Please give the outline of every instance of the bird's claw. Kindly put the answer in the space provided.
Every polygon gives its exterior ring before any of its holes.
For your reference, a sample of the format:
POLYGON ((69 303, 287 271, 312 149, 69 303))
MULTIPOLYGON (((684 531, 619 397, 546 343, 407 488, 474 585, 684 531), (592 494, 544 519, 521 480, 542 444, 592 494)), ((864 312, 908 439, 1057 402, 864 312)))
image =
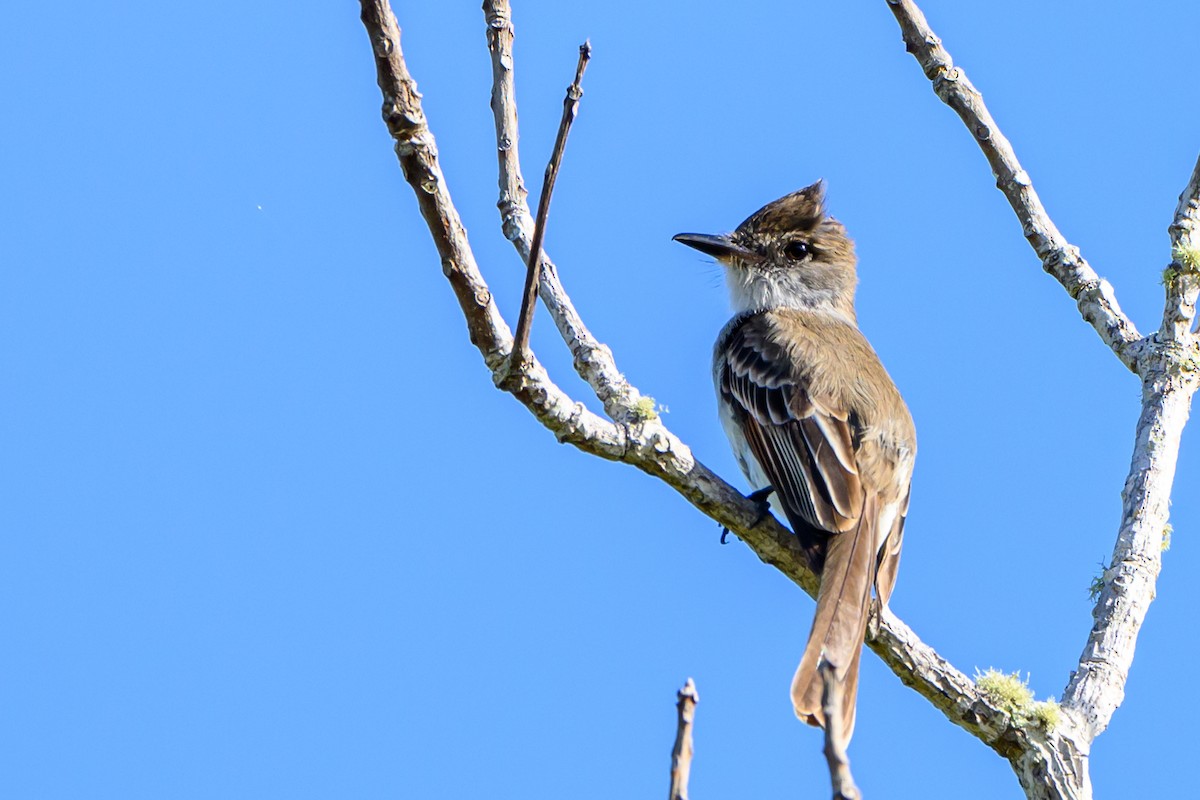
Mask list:
MULTIPOLYGON (((750 528, 756 527, 766 519, 770 514, 770 504, 768 499, 770 495, 774 490, 770 485, 761 489, 755 491, 747 495, 747 499, 755 503, 759 506, 759 512, 755 520, 751 523, 750 528)), ((728 527, 722 526, 722 534, 720 540, 720 544, 724 545, 728 543, 727 538, 731 532, 728 527)))
POLYGON ((770 514, 770 509, 769 496, 774 490, 772 486, 766 486, 747 495, 747 498, 759 506, 759 513, 750 527, 752 528, 756 527, 766 519, 770 514))

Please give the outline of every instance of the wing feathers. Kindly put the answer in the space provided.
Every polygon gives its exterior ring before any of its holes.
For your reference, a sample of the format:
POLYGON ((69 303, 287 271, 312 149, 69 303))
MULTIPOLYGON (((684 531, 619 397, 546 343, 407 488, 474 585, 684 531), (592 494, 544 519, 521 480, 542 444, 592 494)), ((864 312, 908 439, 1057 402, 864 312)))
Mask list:
POLYGON ((789 516, 798 515, 806 524, 834 533, 851 529, 860 516, 864 493, 854 457, 854 436, 847 412, 828 399, 814 400, 808 387, 790 373, 790 362, 785 351, 750 323, 735 330, 727 346, 728 359, 718 381, 721 394, 732 406, 758 463, 767 473, 789 516))

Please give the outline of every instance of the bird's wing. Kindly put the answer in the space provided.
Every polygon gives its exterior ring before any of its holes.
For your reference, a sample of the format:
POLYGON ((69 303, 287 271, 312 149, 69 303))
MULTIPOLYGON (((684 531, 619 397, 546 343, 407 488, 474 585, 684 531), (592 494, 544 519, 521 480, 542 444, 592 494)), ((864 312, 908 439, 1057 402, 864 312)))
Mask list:
POLYGON ((864 491, 855 459, 855 443, 852 416, 831 398, 819 396, 792 368, 792 360, 782 346, 771 340, 767 321, 762 316, 752 316, 730 333, 725 345, 726 363, 718 378, 720 395, 729 405, 755 457, 784 506, 784 511, 794 524, 797 518, 814 527, 834 534, 854 529, 863 511, 864 491))
POLYGON ((886 607, 895 584, 900 557, 905 523, 908 511, 911 492, 908 488, 898 506, 898 511, 890 529, 878 549, 875 583, 877 596, 880 604, 886 607))

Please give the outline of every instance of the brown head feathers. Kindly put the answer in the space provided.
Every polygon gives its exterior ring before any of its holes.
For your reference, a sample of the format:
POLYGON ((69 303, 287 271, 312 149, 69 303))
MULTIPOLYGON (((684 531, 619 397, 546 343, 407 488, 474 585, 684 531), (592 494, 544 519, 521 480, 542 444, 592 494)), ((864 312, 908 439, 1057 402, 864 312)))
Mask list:
POLYGON ((749 217, 738 226, 737 233, 751 233, 770 236, 800 230, 812 231, 826 218, 825 205, 826 186, 822 179, 809 186, 768 203, 749 217))
POLYGON ((822 264, 853 269, 855 261, 854 245, 841 222, 827 215, 825 204, 825 181, 819 180, 811 185, 767 204, 743 221, 729 238, 731 242, 748 251, 756 252, 783 268, 803 263, 819 271, 822 264), (799 249, 791 243, 800 242, 799 249))

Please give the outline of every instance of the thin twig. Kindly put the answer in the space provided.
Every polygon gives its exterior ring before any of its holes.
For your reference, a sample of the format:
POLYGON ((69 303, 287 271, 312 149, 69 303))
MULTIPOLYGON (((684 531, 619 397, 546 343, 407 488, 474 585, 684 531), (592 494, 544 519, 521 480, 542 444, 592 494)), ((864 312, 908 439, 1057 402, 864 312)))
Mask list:
POLYGON ((1180 196, 1173 220, 1168 230, 1170 235, 1172 260, 1164 274, 1164 282, 1167 292, 1162 331, 1164 340, 1180 342, 1188 340, 1196 314, 1197 297, 1200 292, 1200 159, 1198 159, 1188 182, 1180 196))
POLYGON ((822 658, 818 667, 823 681, 822 702, 822 709, 825 719, 825 739, 824 752, 829 766, 833 800, 861 800, 862 796, 853 780, 846 751, 847 743, 842 727, 844 695, 843 688, 836 677, 836 668, 828 661, 822 658))
POLYGON ((669 800, 687 800, 690 771, 693 753, 693 728, 695 709, 699 701, 698 694, 693 680, 689 677, 684 686, 677 693, 677 731, 672 753, 672 761, 669 800))
MULTIPOLYGON (((524 266, 529 262, 534 224, 520 167, 513 43, 515 32, 509 0, 485 0, 483 7, 493 75, 491 102, 495 125, 499 178, 499 198, 497 204, 504 236, 512 242, 524 266)), ((540 264, 539 294, 563 339, 572 352, 574 369, 593 390, 609 417, 625 423, 635 416, 641 396, 616 366, 611 350, 598 341, 585 324, 559 280, 556 267, 543 248, 540 264)))
POLYGON ((563 106, 563 112, 552 153, 545 171, 542 190, 539 201, 521 308, 516 327, 512 357, 514 364, 521 364, 527 356, 529 335, 537 299, 542 248, 551 198, 570 128, 578 112, 579 101, 583 95, 581 81, 591 55, 590 40, 579 47, 579 55, 574 80, 567 89, 563 106))
POLYGON ((499 198, 497 205, 500 212, 503 234, 511 241, 526 240, 522 261, 524 266, 528 261, 528 239, 532 236, 533 219, 527 203, 528 192, 525 186, 519 159, 519 133, 515 92, 515 63, 513 50, 515 34, 511 8, 508 0, 485 0, 483 4, 487 41, 492 64, 493 78, 490 105, 494 115, 499 171, 499 198))
POLYGON ((1021 166, 1012 147, 989 112, 979 92, 953 60, 929 26, 922 12, 912 0, 886 0, 900 26, 907 49, 918 61, 938 97, 955 111, 970 131, 990 164, 997 186, 1007 198, 1021 225, 1025 237, 1042 261, 1045 270, 1058 280, 1075 300, 1082 316, 1129 369, 1137 373, 1141 337, 1133 323, 1120 309, 1111 285, 1096 274, 1077 248, 1069 243, 1051 220, 1034 189, 1029 175, 1021 166))

